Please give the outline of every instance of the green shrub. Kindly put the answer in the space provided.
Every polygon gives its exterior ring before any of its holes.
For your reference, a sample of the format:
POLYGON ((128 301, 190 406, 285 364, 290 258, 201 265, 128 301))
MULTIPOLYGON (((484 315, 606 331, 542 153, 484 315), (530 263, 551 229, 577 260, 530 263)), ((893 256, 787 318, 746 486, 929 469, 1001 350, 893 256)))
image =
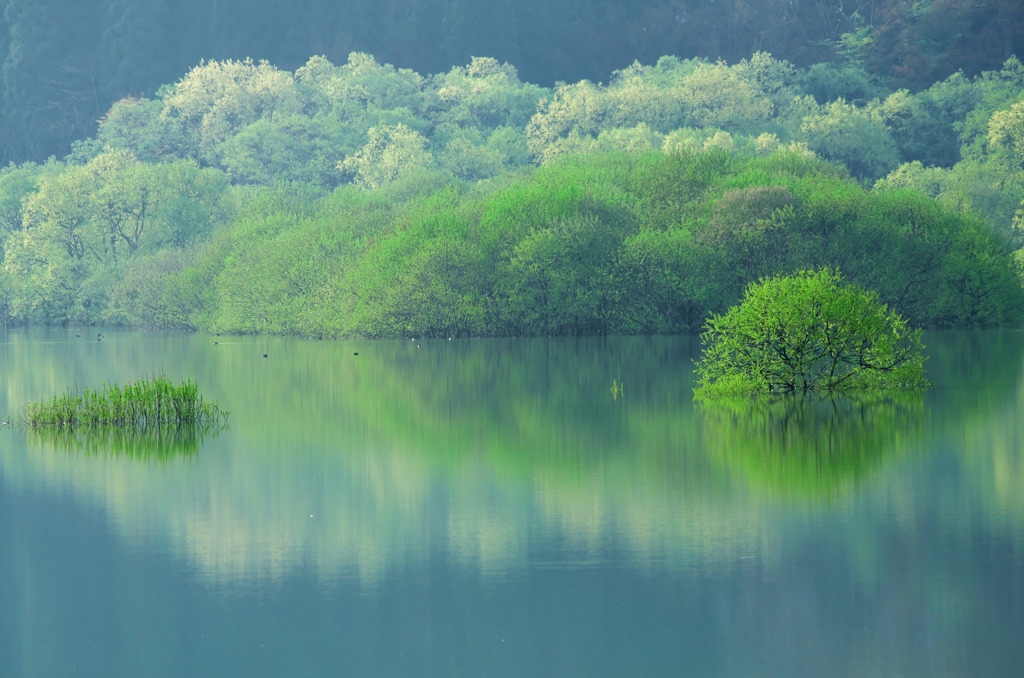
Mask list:
POLYGON ((928 386, 924 373, 920 330, 909 330, 904 319, 879 301, 876 294, 844 283, 840 273, 828 268, 815 271, 800 271, 793 275, 770 277, 749 285, 740 304, 708 319, 702 337, 704 352, 696 371, 700 378, 694 392, 698 400, 735 395, 779 395, 817 391, 834 392, 857 390, 919 390, 928 386))

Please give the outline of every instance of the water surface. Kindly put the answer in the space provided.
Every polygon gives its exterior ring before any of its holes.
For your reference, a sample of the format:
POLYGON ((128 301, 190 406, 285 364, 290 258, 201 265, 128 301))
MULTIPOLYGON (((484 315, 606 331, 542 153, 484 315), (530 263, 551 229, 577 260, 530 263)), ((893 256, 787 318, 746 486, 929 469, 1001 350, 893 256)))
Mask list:
POLYGON ((231 412, 228 431, 171 443, 0 433, 0 676, 865 676, 1013 676, 1024 666, 1024 459, 1022 452, 1024 332, 927 334, 933 390, 919 400, 816 406, 783 412, 695 408, 691 400, 693 337, 346 342, 214 337, 187 334, 96 330, 9 330, 0 346, 0 416, 68 387, 133 380, 156 372, 197 381, 203 393, 231 412))

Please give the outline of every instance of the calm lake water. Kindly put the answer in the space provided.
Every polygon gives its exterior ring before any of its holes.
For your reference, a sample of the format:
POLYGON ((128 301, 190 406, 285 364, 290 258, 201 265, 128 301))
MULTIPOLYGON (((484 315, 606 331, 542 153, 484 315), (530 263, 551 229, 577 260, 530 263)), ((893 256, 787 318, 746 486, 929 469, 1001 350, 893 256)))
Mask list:
POLYGON ((867 403, 816 403, 771 409, 696 408, 691 400, 694 337, 367 342, 214 337, 185 334, 91 330, 35 329, 0 333, 0 417, 69 387, 128 381, 153 373, 196 380, 204 394, 231 412, 228 430, 182 440, 34 436, 0 428, 0 677, 502 676, 1022 676, 1024 646, 1024 332, 928 333, 930 391, 925 397, 867 403))

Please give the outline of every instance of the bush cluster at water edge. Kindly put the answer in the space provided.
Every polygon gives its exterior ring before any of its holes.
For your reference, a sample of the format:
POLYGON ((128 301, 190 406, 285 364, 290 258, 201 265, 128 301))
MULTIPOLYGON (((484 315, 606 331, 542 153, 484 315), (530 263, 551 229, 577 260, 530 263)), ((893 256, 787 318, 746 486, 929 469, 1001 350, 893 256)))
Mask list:
POLYGON ((570 156, 509 181, 477 186, 454 186, 403 202, 387 191, 340 190, 318 202, 286 190, 269 195, 177 269, 151 270, 145 287, 118 303, 131 324, 159 324, 220 332, 382 337, 680 333, 697 331, 709 313, 720 313, 737 301, 750 280, 831 265, 918 327, 979 327, 1004 325, 1018 320, 1024 297, 1007 244, 979 218, 905 188, 866 189, 819 159, 783 151, 763 158, 733 156, 720 151, 570 156))

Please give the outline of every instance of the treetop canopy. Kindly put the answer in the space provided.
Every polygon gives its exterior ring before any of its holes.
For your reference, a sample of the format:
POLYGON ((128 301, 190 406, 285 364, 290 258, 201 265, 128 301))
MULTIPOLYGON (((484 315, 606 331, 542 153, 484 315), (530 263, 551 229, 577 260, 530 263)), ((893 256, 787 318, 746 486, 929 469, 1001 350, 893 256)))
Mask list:
POLYGON ((906 321, 879 300, 877 294, 846 283, 836 269, 824 268, 765 278, 748 286, 740 303, 721 315, 712 315, 706 322, 702 338, 704 353, 696 368, 700 380, 694 394, 699 399, 748 395, 780 395, 816 392, 831 393, 862 390, 920 390, 926 388, 921 330, 908 328, 906 321))

